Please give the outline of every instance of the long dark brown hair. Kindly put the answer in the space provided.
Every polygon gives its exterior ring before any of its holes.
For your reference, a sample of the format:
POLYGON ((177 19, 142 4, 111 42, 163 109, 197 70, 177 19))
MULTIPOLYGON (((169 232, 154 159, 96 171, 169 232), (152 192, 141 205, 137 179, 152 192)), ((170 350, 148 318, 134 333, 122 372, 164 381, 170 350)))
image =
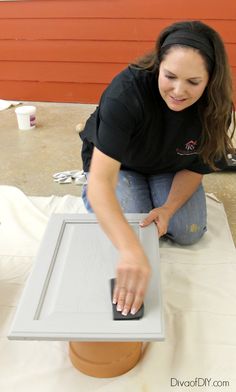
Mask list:
POLYGON ((199 33, 208 40, 213 49, 214 57, 214 63, 212 63, 207 55, 199 49, 194 49, 199 51, 203 58, 209 75, 209 80, 204 92, 198 103, 200 117, 203 130, 199 149, 199 153, 202 158, 204 163, 208 164, 212 169, 216 169, 216 162, 223 158, 227 160, 227 154, 234 151, 232 138, 235 130, 235 120, 233 98, 233 93, 231 72, 226 51, 222 40, 219 34, 213 29, 207 25, 199 21, 185 21, 175 23, 164 29, 160 34, 156 42, 155 49, 151 52, 140 58, 131 65, 140 67, 147 70, 159 72, 159 66, 171 49, 175 44, 166 46, 162 48, 162 44, 170 33, 181 30, 199 33), (229 130, 230 122, 231 124, 230 131, 229 130))

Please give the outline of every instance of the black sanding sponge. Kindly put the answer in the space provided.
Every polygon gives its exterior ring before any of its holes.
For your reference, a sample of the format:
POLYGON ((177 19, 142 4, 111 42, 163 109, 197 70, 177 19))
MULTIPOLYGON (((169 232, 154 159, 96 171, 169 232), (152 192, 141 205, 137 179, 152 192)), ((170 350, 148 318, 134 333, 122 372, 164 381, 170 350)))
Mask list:
POLYGON ((111 293, 111 298, 113 313, 113 320, 136 320, 142 318, 144 313, 144 304, 142 304, 142 305, 138 312, 135 312, 137 313, 133 315, 130 313, 129 312, 127 316, 122 315, 122 313, 116 310, 117 305, 115 304, 113 304, 113 294, 115 283, 115 279, 111 279, 110 281, 111 293))

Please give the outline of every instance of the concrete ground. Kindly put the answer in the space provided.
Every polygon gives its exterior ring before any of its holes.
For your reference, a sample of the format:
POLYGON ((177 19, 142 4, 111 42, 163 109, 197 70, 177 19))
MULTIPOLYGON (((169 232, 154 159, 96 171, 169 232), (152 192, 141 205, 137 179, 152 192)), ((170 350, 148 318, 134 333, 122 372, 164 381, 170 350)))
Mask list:
MULTIPOLYGON (((36 117, 37 121, 37 126, 35 130, 27 131, 20 131, 17 126, 15 111, 13 107, 0 112, 0 124, 1 146, 0 163, 1 167, 0 180, 0 185, 10 185, 18 187, 28 196, 48 196, 53 195, 62 196, 68 194, 79 196, 81 195, 81 186, 73 184, 59 184, 53 181, 52 175, 57 172, 68 170, 82 170, 82 164, 80 155, 81 149, 81 142, 76 129, 77 123, 84 123, 89 116, 95 109, 95 105, 70 104, 60 103, 30 102, 29 105, 35 105, 37 109, 36 117)), ((206 192, 214 193, 224 204, 233 238, 236 245, 236 171, 230 172, 213 173, 204 177, 204 184, 206 192)))

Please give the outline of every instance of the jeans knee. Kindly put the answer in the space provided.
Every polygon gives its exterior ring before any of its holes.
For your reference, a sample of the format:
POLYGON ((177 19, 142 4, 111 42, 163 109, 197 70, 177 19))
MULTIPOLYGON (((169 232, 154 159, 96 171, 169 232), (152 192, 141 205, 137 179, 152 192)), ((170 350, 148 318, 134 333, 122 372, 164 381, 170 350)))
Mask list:
POLYGON ((187 225, 184 229, 180 230, 180 229, 175 232, 169 233, 168 231, 167 236, 168 237, 175 242, 180 245, 186 246, 187 245, 192 245, 198 242, 202 237, 206 231, 206 226, 202 227, 196 224, 190 224, 192 225, 187 225))

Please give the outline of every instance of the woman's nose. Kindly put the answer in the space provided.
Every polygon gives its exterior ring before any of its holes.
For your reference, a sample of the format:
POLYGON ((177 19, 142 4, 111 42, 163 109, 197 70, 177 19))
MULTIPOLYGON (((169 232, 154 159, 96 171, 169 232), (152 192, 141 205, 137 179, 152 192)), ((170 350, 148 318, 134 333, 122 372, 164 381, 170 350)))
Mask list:
POLYGON ((185 91, 184 87, 182 83, 177 83, 174 85, 174 89, 173 89, 175 96, 175 98, 182 98, 180 97, 184 96, 185 91))

